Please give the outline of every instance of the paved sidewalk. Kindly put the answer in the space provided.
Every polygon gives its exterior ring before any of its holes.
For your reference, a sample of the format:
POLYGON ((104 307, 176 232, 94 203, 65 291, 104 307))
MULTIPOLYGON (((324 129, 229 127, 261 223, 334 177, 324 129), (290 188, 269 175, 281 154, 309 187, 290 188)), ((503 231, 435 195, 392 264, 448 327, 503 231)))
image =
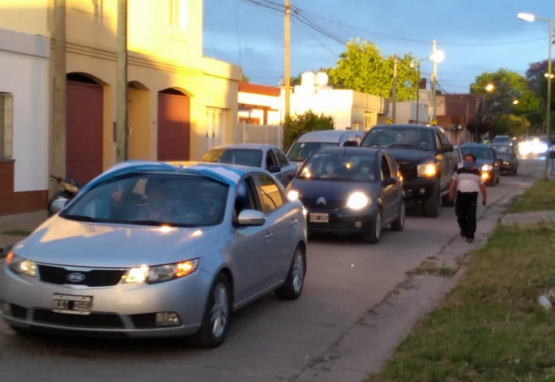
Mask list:
POLYGON ((10 248, 19 241, 25 238, 26 234, 31 232, 41 224, 47 218, 47 210, 14 215, 0 216, 0 258, 5 257, 10 248))

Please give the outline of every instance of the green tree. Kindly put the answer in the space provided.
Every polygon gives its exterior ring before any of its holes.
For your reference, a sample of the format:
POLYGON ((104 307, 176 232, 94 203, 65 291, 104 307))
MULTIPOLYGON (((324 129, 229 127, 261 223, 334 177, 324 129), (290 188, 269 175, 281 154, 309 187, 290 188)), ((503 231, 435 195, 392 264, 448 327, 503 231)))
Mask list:
MULTIPOLYGON (((534 91, 530 90, 529 86, 529 82, 527 78, 518 73, 504 69, 500 69, 496 72, 487 72, 477 76, 475 81, 471 86, 471 93, 482 94, 484 98, 477 113, 478 129, 480 133, 489 132, 490 137, 501 134, 521 135, 524 128, 529 128, 530 124, 522 120, 535 113, 540 106, 541 100, 534 91), (489 92, 485 89, 489 84, 493 85, 493 90, 489 92)), ((473 129, 474 125, 467 127, 473 129)))
MULTIPOLYGON (((527 117, 538 133, 545 128, 546 111, 547 95, 547 79, 546 75, 548 67, 548 60, 543 61, 530 64, 529 68, 525 74, 529 81, 529 88, 534 91, 538 98, 541 99, 541 105, 537 111, 531 110, 527 117)), ((552 111, 555 107, 555 84, 552 83, 551 96, 551 103, 550 110, 552 111)), ((550 131, 553 131, 553 127, 555 122, 552 112, 550 131)))
POLYGON ((287 151, 295 140, 296 139, 303 134, 310 131, 325 130, 332 130, 334 127, 334 119, 330 116, 324 116, 324 114, 318 115, 310 110, 303 114, 286 117, 284 125, 284 151, 287 151))
MULTIPOLYGON (((392 96, 394 70, 394 56, 384 57, 378 47, 370 42, 357 40, 348 42, 346 52, 342 53, 336 67, 329 71, 330 78, 335 88, 346 88, 387 98, 392 96)), ((418 81, 417 70, 410 65, 415 61, 415 57, 409 53, 398 59, 397 72, 397 101, 408 101, 416 96, 418 81)))

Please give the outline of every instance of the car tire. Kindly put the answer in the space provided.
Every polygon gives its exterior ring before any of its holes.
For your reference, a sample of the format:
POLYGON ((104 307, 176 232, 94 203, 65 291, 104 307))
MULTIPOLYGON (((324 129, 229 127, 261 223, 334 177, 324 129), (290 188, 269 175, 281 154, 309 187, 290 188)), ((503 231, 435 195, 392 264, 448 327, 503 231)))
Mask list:
POLYGON ((207 348, 214 348, 219 346, 224 342, 228 329, 232 309, 231 296, 231 289, 229 280, 225 275, 220 273, 214 281, 208 297, 202 321, 201 327, 197 333, 193 336, 193 342, 202 347, 207 348))
POLYGON ((517 168, 516 166, 512 172, 513 177, 515 175, 517 175, 518 166, 517 168))
POLYGON ((403 200, 401 200, 400 207, 399 215, 397 219, 391 223, 391 229, 395 231, 402 231, 404 228, 406 213, 406 209, 405 204, 403 200))
POLYGON ((439 184, 435 184, 431 193, 428 198, 424 201, 422 206, 423 210, 423 214, 428 217, 435 217, 439 216, 440 209, 442 196, 441 196, 439 184))
POLYGON ((299 244, 295 251, 293 257, 285 282, 282 286, 275 290, 275 293, 278 298, 284 300, 295 300, 299 298, 302 293, 304 285, 304 280, 306 273, 306 257, 304 249, 299 244))
POLYGON ((369 228, 369 232, 366 233, 364 237, 365 241, 371 244, 377 244, 381 238, 382 226, 381 211, 378 210, 369 228))

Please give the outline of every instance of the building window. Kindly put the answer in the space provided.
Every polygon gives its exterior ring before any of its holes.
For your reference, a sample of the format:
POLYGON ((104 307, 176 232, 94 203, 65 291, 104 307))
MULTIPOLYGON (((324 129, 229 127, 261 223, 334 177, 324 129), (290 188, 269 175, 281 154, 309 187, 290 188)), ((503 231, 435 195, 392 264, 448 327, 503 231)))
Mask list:
POLYGON ((13 98, 12 94, 4 93, 0 93, 0 159, 9 159, 12 157, 13 135, 13 98))
POLYGON ((185 30, 188 28, 188 0, 170 0, 170 26, 178 29, 185 30))

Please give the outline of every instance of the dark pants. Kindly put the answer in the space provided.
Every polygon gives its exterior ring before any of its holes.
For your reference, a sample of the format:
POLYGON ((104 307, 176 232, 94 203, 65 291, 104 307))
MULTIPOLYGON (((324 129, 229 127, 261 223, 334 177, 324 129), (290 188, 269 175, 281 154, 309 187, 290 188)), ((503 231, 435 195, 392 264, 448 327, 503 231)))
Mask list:
POLYGON ((476 230, 476 221, 477 203, 478 193, 476 192, 467 193, 457 192, 457 197, 455 210, 457 217, 457 219, 462 235, 468 238, 473 238, 476 230))

